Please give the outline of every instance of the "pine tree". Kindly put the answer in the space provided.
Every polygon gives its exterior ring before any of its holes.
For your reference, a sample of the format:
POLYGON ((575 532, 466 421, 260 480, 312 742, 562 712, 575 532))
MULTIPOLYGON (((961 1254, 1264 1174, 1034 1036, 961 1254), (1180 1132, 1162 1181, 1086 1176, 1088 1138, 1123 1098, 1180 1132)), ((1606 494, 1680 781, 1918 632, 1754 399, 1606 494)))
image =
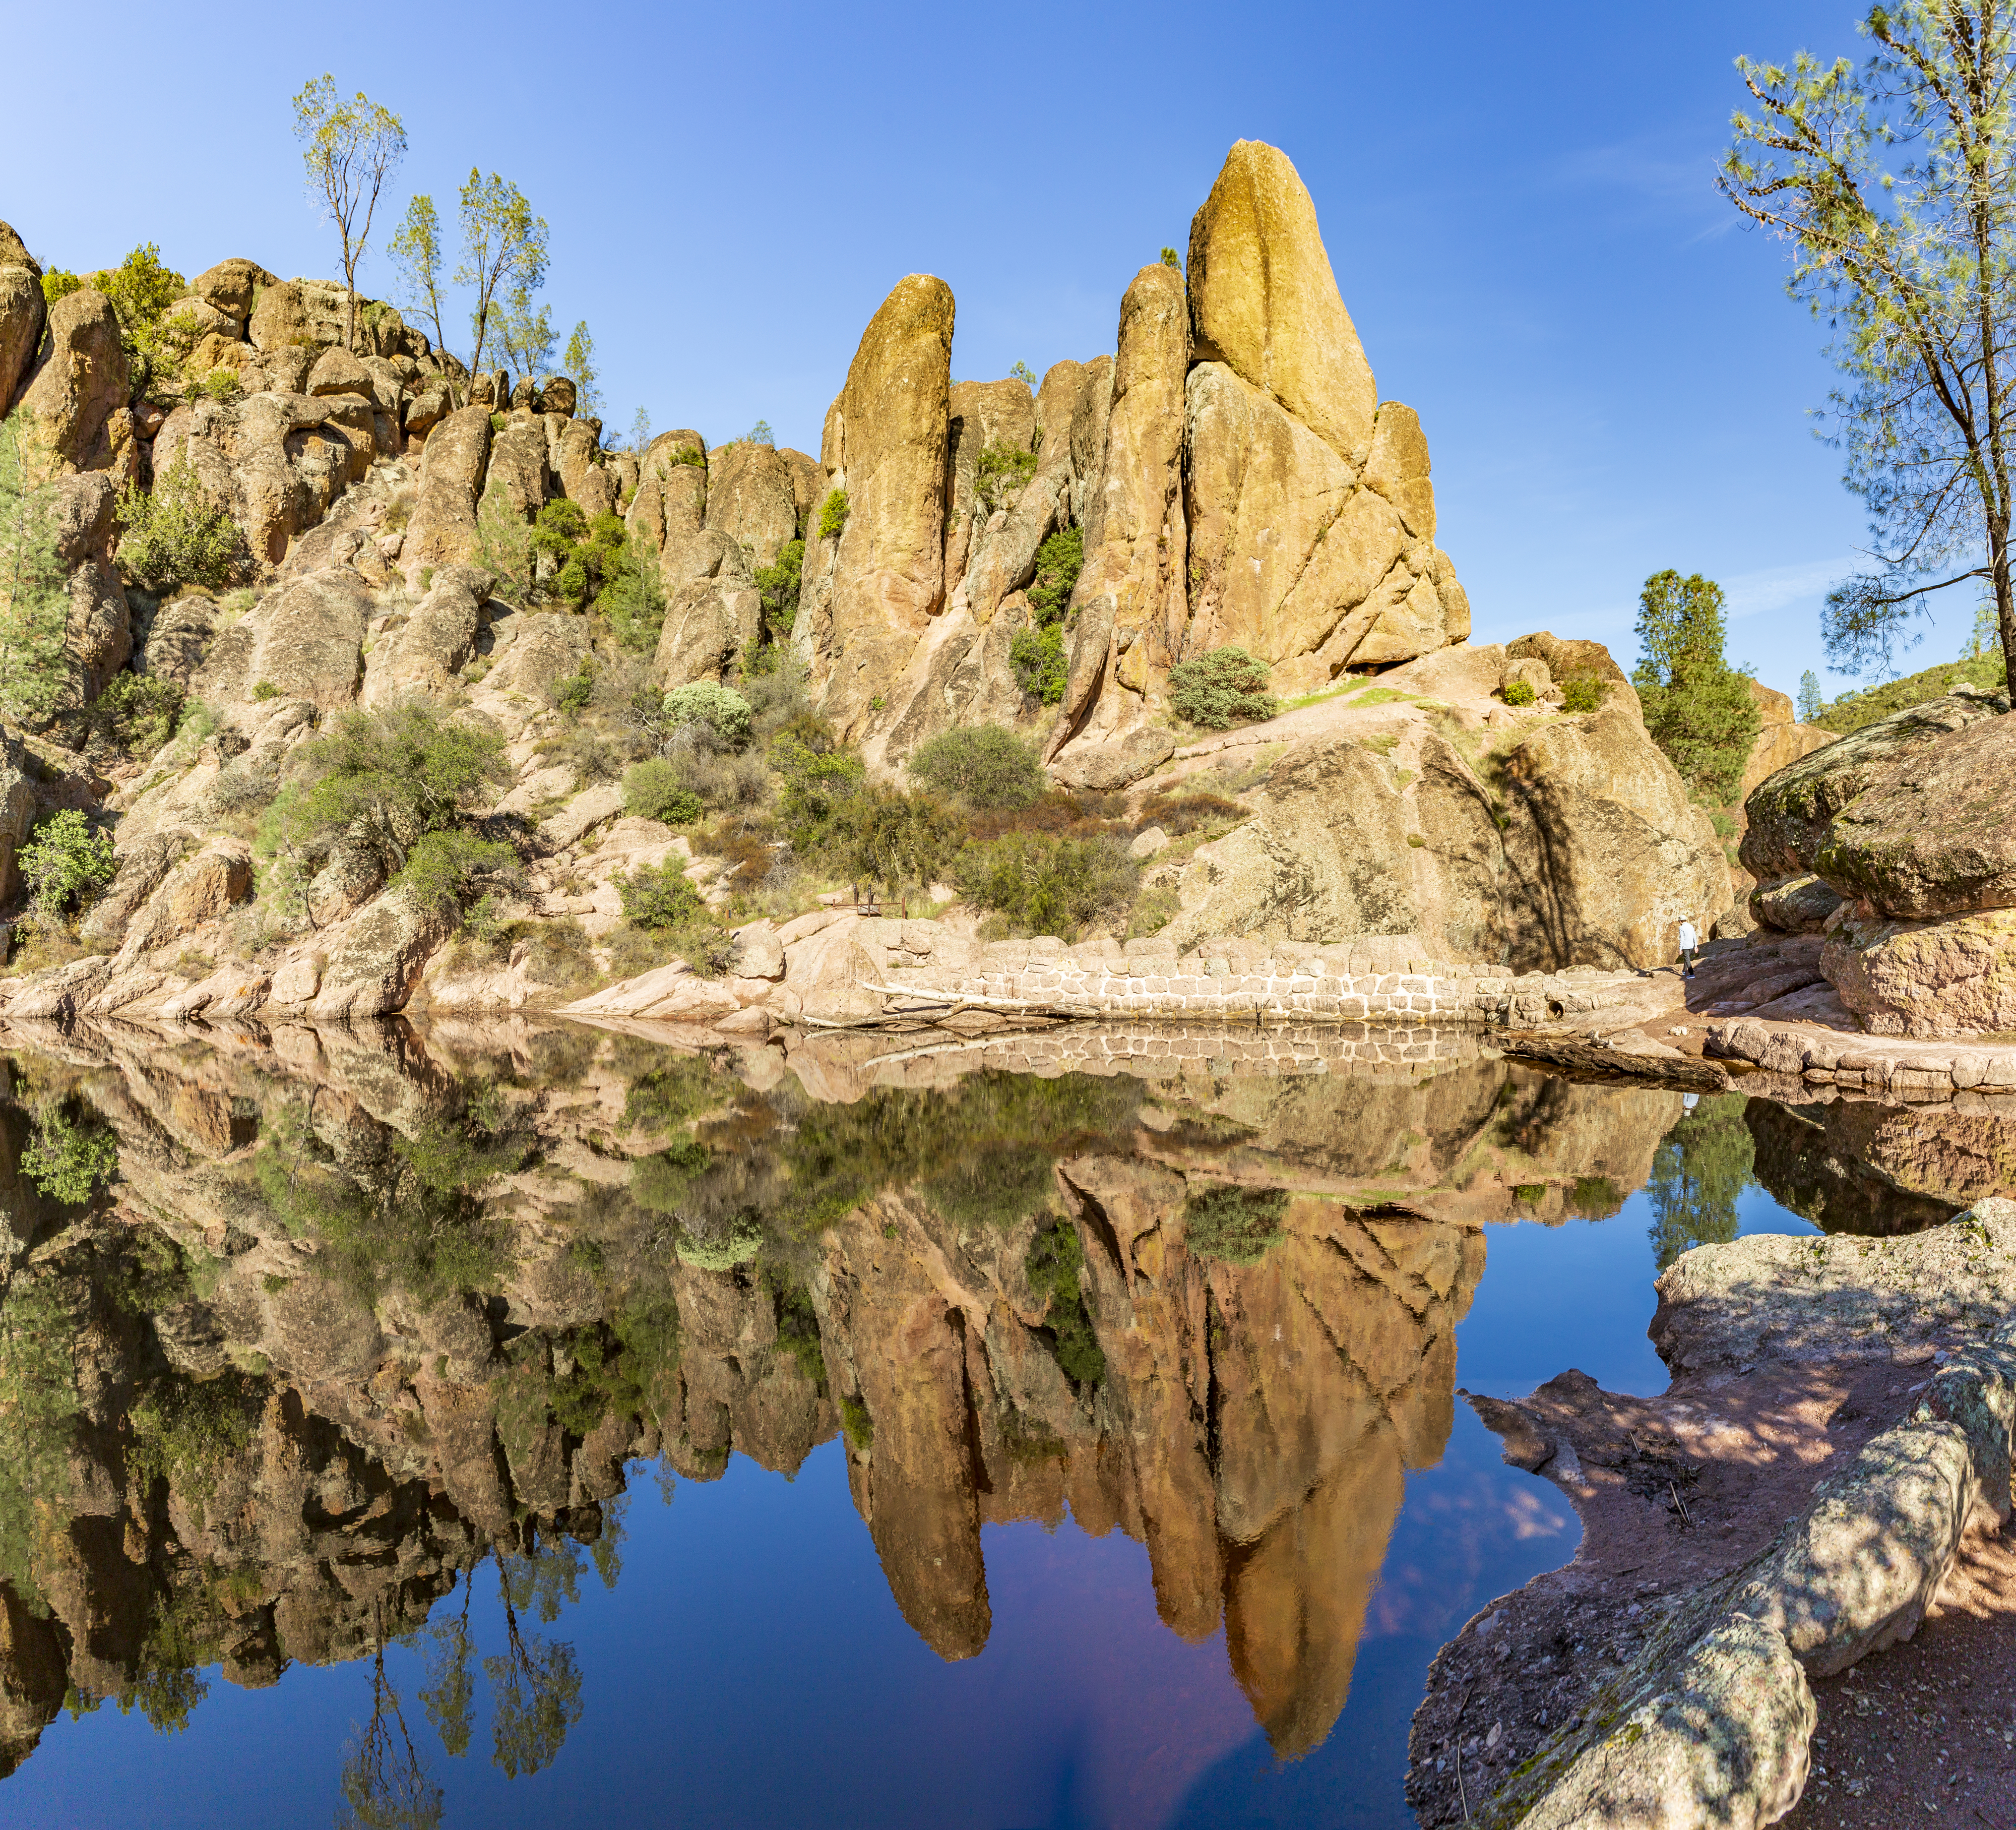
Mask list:
POLYGON ((1692 794, 1715 805, 1733 800, 1762 721, 1747 676, 1729 666, 1723 654, 1726 621, 1721 587, 1699 575, 1682 577, 1670 567, 1646 580, 1636 629, 1642 656, 1633 675, 1650 736, 1672 762, 1692 794))
POLYGON ((64 660, 68 607, 66 572, 59 555, 49 489, 30 487, 17 416, 0 422, 0 711, 16 720, 40 722, 56 709, 66 678, 64 660))
POLYGON ((563 357, 563 373, 575 381, 577 391, 577 414, 582 417, 599 417, 602 403, 598 383, 599 376, 594 363, 594 341, 585 320, 578 321, 570 336, 563 357))
POLYGON ((1816 674, 1809 669, 1803 672, 1801 676, 1797 701, 1797 711, 1799 722, 1810 725, 1818 719, 1824 707, 1820 683, 1816 674))

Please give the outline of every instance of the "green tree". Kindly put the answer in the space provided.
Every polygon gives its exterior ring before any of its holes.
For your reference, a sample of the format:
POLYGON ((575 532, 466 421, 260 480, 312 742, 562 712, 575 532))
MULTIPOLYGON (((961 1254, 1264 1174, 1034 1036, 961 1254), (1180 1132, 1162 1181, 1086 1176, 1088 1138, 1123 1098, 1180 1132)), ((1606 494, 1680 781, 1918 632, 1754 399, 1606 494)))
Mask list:
POLYGON ((454 277, 455 283, 474 288, 476 297, 470 318, 474 340, 470 366, 472 373, 479 372, 499 293, 507 286, 535 291, 543 283, 547 268, 549 231, 544 218, 534 216, 528 202, 516 185, 492 172, 486 178, 473 168, 459 196, 463 254, 454 277))
POLYGON ((551 371, 555 337, 549 306, 542 303, 534 308, 527 288, 522 283, 516 285, 499 313, 499 335, 508 362, 518 376, 537 382, 551 371))
POLYGON ((1811 724, 1820 716, 1825 703, 1820 682, 1816 675, 1809 668, 1802 673, 1797 698, 1797 714, 1800 722, 1811 724))
POLYGON ((1727 665, 1723 653, 1726 625, 1723 593, 1718 585, 1697 574, 1684 578, 1670 568, 1649 577, 1643 589, 1636 629, 1642 654, 1633 673, 1648 733, 1676 766, 1690 791, 1721 805, 1733 799, 1762 720, 1746 675, 1727 665))
POLYGON ((1757 111, 1737 111, 1719 186, 1735 207, 1791 244, 1791 294, 1827 321, 1845 386, 1832 392, 1824 434, 1847 453, 1844 481, 1868 508, 1875 565, 1830 592, 1822 627, 1830 657, 1845 672, 1887 666, 1928 595, 1970 578, 1989 582, 2005 660, 2016 654, 2016 593, 2011 575, 2011 416, 2016 402, 2016 293, 2009 283, 2016 245, 2016 19, 2003 0, 1897 0, 1871 9, 1860 28, 1874 47, 1865 67, 1798 54, 1789 67, 1738 60, 1757 111))
POLYGON ((121 571, 153 593, 164 595, 183 583, 218 587, 229 582, 245 557, 243 534, 226 511, 210 503, 193 467, 184 458, 171 463, 157 475, 151 493, 130 482, 118 497, 117 518, 121 534, 116 556, 121 571))
POLYGON ((567 1733, 581 1715, 581 1677, 572 1645, 522 1634, 513 1597, 500 1558, 499 1578, 506 1626, 506 1651, 482 1662, 492 1689, 493 1761, 510 1778, 538 1773, 556 1759, 567 1733))
POLYGON ((1997 643, 1996 608, 1992 596, 1984 595, 1976 603, 1971 632, 1960 653, 1963 659, 1979 660, 1986 649, 1997 643))
POLYGON ((447 283, 443 272, 440 226, 437 209, 430 196, 417 195, 410 200, 404 220, 389 246, 391 258, 400 277, 401 296, 410 309, 425 315, 433 326, 434 347, 445 356, 450 355, 445 330, 443 293, 447 283))
POLYGON ((1754 1140, 1745 1119, 1746 1097, 1741 1094, 1705 1096, 1667 1134, 1656 1151, 1647 1192, 1654 1218, 1649 1234, 1661 1271, 1694 1245, 1730 1241, 1737 1237, 1739 1224, 1737 1201, 1751 1181, 1755 1156, 1754 1140))
POLYGON ((1039 379, 1035 373, 1025 362, 1018 361, 1010 370, 1010 378, 1020 380, 1033 388, 1039 385, 1039 379))
POLYGON ((647 409, 640 405, 634 412, 628 437, 628 448, 633 455, 640 459, 650 445, 651 437, 651 417, 647 409))
POLYGON ((585 319, 578 321, 571 333, 562 357, 563 373, 577 384, 577 412, 582 417, 599 417, 602 402, 597 384, 599 377, 594 362, 594 342, 585 319))
POLYGON ((774 432, 767 420, 760 418, 740 441, 774 448, 776 444, 774 432))
POLYGON ((72 1206, 83 1203, 117 1173, 120 1153, 115 1135, 93 1115, 84 1122, 77 1122, 59 1105, 52 1105, 36 1118, 34 1130, 20 1159, 21 1172, 46 1198, 72 1206))
POLYGON ((86 814, 75 809, 63 809, 52 813, 38 823, 18 856, 21 876, 31 888, 36 908, 46 915, 58 915, 112 877, 117 869, 111 834, 94 830, 86 814))
POLYGON ((1161 265, 1180 270, 1182 263, 1178 250, 1175 247, 1165 246, 1161 251, 1160 260, 1161 265))
POLYGON ((763 612, 762 640, 773 642, 788 637, 794 621, 801 592, 805 544, 801 538, 784 542, 773 565, 754 568, 754 578, 759 593, 763 612))
POLYGON ((1280 707, 1269 690, 1269 668, 1260 660, 1235 646, 1226 646, 1175 665, 1169 677, 1172 704, 1178 714, 1192 723, 1208 729, 1226 729, 1235 723, 1262 721, 1273 717, 1280 707))
POLYGON ((1013 809, 1028 806, 1041 798, 1048 785, 1037 747, 1001 726, 985 724, 952 728, 927 740, 910 755, 909 771, 927 787, 940 793, 958 797, 972 808, 1013 809))
POLYGON ((18 415, 0 421, 0 708, 16 719, 40 723, 56 709, 62 687, 67 618, 67 575, 58 549, 52 488, 30 486, 18 415))
POLYGON ((309 193, 325 214, 338 229, 347 303, 346 347, 355 349, 356 274, 366 249, 376 205, 385 181, 405 155, 406 139, 400 118, 360 92, 348 102, 339 97, 331 74, 308 83, 293 99, 297 137, 302 141, 309 193))

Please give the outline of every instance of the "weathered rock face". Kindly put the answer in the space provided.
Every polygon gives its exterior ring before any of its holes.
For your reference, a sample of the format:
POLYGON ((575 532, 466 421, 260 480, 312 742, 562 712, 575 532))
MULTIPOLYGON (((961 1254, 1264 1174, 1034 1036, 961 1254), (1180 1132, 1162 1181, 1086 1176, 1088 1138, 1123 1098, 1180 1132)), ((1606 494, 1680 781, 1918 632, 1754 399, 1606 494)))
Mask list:
POLYGON ((417 498, 401 553, 401 568, 414 580, 422 567, 445 562, 467 562, 473 557, 476 545, 477 506, 490 455, 491 433, 488 409, 473 405, 448 415, 428 437, 421 459, 417 498))
POLYGON ((1441 738, 1428 738, 1420 780, 1405 795, 1394 764, 1355 741, 1311 741, 1276 764, 1265 789, 1253 798, 1262 809, 1258 818, 1198 852, 1182 881, 1183 910, 1165 931, 1181 947, 1208 935, 1228 935, 1330 942, 1364 935, 1420 935, 1425 956, 1460 960, 1502 959, 1507 944, 1499 908, 1503 854, 1489 800, 1459 755, 1441 738))
POLYGON ((240 258, 230 258, 219 262, 196 276, 190 283, 190 294, 223 314, 235 323, 241 337, 261 289, 279 284, 278 278, 253 261, 240 258))
POLYGON ((1363 465, 1370 445, 1378 395, 1370 366, 1336 285, 1309 193, 1286 155, 1263 142, 1240 141, 1232 148, 1209 196, 1193 219, 1187 275, 1197 359, 1224 362, 1248 384, 1263 391, 1354 469, 1363 465))
POLYGON ((1690 917, 1701 930, 1731 902, 1727 863, 1707 813, 1692 804, 1673 766, 1651 743, 1630 707, 1614 695, 1596 713, 1545 726, 1512 751, 1505 764, 1511 823, 1504 834, 1514 959, 1652 967, 1671 963, 1679 921, 1690 917))
POLYGON ((707 493, 704 524, 709 531, 720 533, 747 552, 752 566, 772 566, 782 546, 797 533, 797 514, 793 502, 793 480, 788 461, 773 447, 744 440, 715 452, 705 474, 707 493))
POLYGON ((1804 757, 1838 740, 1838 733, 1798 722, 1792 701, 1786 695, 1765 687, 1753 679, 1749 682, 1750 691, 1760 713, 1761 726, 1745 766, 1738 797, 1746 801, 1751 792, 1769 778, 1804 757))
MULTIPOLYGON (((990 447, 1003 446, 1021 452, 1034 451, 1035 427, 1033 394, 1026 383, 1013 378, 990 383, 965 381, 954 384, 949 397, 949 485, 945 563, 946 578, 955 582, 964 575, 975 533, 976 486, 981 454, 990 447)), ((807 503, 799 511, 804 514, 816 504, 807 503)))
POLYGON ((1094 456, 1085 499, 1085 564, 1073 600, 1080 611, 1101 596, 1110 596, 1120 684, 1138 697, 1147 691, 1151 669, 1165 669, 1178 655, 1187 622, 1187 526, 1183 496, 1183 395, 1190 363, 1188 311, 1181 274, 1159 263, 1140 270, 1123 298, 1103 449, 1094 456))
POLYGON ((2000 909, 1926 922, 1848 915, 1833 933, 1822 954, 1822 970, 1846 1006, 1871 1034, 1922 1037, 2016 1032, 2016 911, 2000 909))
POLYGON ((2007 785, 2016 763, 2016 719, 2006 715, 1984 719, 1899 756, 1835 816, 1813 861, 1813 870, 1838 891, 1888 916, 1908 919, 1972 913, 2016 905, 2016 821, 2011 821, 2007 785))
POLYGON ((1842 902, 1841 895, 1817 877, 1809 874, 1754 887, 1748 897, 1749 910, 1758 923, 1775 931, 1788 933, 1813 933, 1820 931, 1842 902))
POLYGON ((247 681, 239 696, 249 697, 262 685, 270 685, 283 698, 306 700, 326 710, 340 710, 355 701, 360 682, 362 643, 372 603, 363 581, 347 568, 334 567, 311 575, 260 606, 247 681))
POLYGON ((397 892, 380 898, 350 924, 325 965, 311 1014, 318 1022, 341 1022, 389 1014, 403 1009, 428 957, 443 936, 444 918, 397 892))
POLYGON ((651 667, 653 682, 668 689, 698 679, 722 679, 758 639, 761 619, 761 597, 754 582, 748 553, 729 535, 708 530, 685 549, 681 564, 687 575, 671 590, 651 667))
POLYGON ((0 222, 0 416, 10 409, 16 392, 34 358, 45 321, 45 305, 41 286, 41 269, 9 226, 0 222))
POLYGON ((37 470, 52 475, 107 467, 113 455, 106 427, 113 412, 126 405, 129 386, 128 368, 112 306, 103 295, 88 288, 67 295, 47 312, 47 346, 16 405, 37 470))
MULTIPOLYGON (((1597 713, 1548 719, 1499 754, 1493 789, 1444 733, 1420 725, 1388 730, 1349 723, 1302 742, 1272 766, 1266 786, 1244 797, 1258 816, 1226 837, 1200 847, 1179 880, 1182 910, 1165 931, 1180 945, 1226 934, 1329 943, 1380 934, 1413 938, 1422 957, 1505 963, 1522 971, 1584 965, 1647 967, 1670 963, 1679 920, 1689 914, 1702 928, 1729 904, 1728 870, 1712 826, 1646 733, 1631 699, 1613 694, 1597 713)), ((1414 691, 1458 690, 1460 673, 1496 677, 1507 665, 1505 650, 1463 648, 1428 657, 1396 676, 1414 691)))
POLYGON ((481 607, 494 580, 480 567, 452 564, 436 570, 431 589, 390 644, 384 656, 373 655, 362 697, 372 704, 415 693, 435 697, 445 693, 471 656, 481 625, 481 607))
POLYGON ((375 449, 369 411, 355 395, 311 398, 300 393, 255 394, 232 405, 201 398, 177 406, 155 438, 153 460, 157 477, 186 464, 211 503, 229 511, 254 562, 276 566, 286 558, 292 540, 319 524, 337 499, 367 474, 375 449))
POLYGON ((1952 694, 1881 719, 1783 768, 1752 791, 1745 801, 1748 828, 1741 846, 1741 862, 1759 882, 1768 883, 1812 872, 1834 816, 1908 753, 1932 745, 1949 735, 2007 711, 2007 697, 1968 692, 1952 694))
POLYGON ((836 540, 822 539, 807 553, 806 575, 815 582, 801 608, 794 639, 826 680, 820 705, 844 733, 855 731, 870 711, 869 701, 901 673, 918 638, 944 603, 943 536, 953 301, 949 288, 932 276, 913 276, 899 283, 870 322, 827 420, 820 458, 830 488, 847 493, 847 522, 836 540))
POLYGON ((68 573, 70 607, 63 665, 67 677, 61 696, 65 704, 75 705, 94 698, 126 661, 132 650, 128 604, 112 557, 117 542, 117 490, 111 474, 92 471, 61 479, 53 485, 52 521, 59 557, 68 573))

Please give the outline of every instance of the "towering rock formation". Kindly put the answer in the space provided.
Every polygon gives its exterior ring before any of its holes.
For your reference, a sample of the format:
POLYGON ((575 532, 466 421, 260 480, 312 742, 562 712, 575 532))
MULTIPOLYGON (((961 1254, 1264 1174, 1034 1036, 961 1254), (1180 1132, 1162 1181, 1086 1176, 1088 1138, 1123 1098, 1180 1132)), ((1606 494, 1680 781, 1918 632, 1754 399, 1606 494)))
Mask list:
POLYGON ((829 415, 823 467, 856 513, 865 416, 878 430, 873 461, 879 474, 905 479, 914 521, 891 523, 887 507, 839 541, 809 539, 797 639, 830 711, 874 767, 894 768, 923 740, 960 721, 1018 722, 1046 732, 1046 754, 1125 736, 1165 708, 1168 670, 1177 661, 1237 644, 1265 661, 1283 693, 1309 690, 1347 668, 1395 664, 1467 637, 1468 603, 1448 557, 1436 546, 1427 444, 1411 410, 1380 402, 1369 364, 1334 279, 1311 200, 1291 162, 1275 148, 1240 141, 1191 229, 1188 283, 1176 269, 1146 268, 1130 285, 1120 308, 1117 356, 1057 365, 1046 376, 1028 434, 1018 384, 966 384, 938 400, 940 316, 949 337, 952 301, 939 282, 906 280, 864 335, 845 389, 829 415), (1015 681, 1007 661, 1014 634, 1034 620, 1021 590, 1033 580, 1043 539, 1075 528, 1084 561, 1067 617, 1067 684, 1054 711, 1015 681), (1035 469, 984 520, 973 512, 972 478, 979 452, 990 446, 1034 452, 1035 469), (927 476, 933 451, 947 451, 946 485, 927 476), (905 454, 898 468, 880 473, 883 446, 905 454), (884 379, 928 369, 932 379, 915 385, 884 379))

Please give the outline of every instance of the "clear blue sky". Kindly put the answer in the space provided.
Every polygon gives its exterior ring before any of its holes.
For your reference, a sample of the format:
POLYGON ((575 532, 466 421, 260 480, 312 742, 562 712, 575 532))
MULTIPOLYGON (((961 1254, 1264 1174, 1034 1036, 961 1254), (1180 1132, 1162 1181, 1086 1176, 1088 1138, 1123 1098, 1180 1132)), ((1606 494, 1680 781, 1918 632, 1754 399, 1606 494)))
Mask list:
MULTIPOLYGON (((552 225, 549 299, 561 330, 585 315, 597 337, 612 434, 643 403, 659 429, 689 424, 719 440, 767 418, 782 441, 812 451, 862 326, 893 283, 913 270, 941 275, 959 300, 955 375, 978 379, 1111 349, 1125 283, 1186 228, 1232 141, 1258 137, 1287 149, 1313 193, 1332 261, 1385 395, 1418 409, 1432 445, 1443 543, 1471 591, 1480 640, 1543 628, 1604 639, 1629 664, 1637 585, 1666 564, 1719 578, 1731 597, 1731 656, 1789 692, 1805 666, 1824 672, 1816 618, 1826 584, 1852 566, 1863 520, 1805 416, 1828 390, 1821 328, 1783 295, 1783 250, 1740 225, 1711 182, 1740 88, 1733 56, 1860 51, 1846 0, 1654 7, 1370 4, 1002 7, 434 5, 337 12, 216 2, 196 16, 152 4, 16 9, 7 28, 13 68, 0 211, 44 261, 84 269, 149 239, 185 273, 243 254, 285 276, 334 274, 333 237, 304 201, 288 97, 324 69, 402 113, 412 148, 387 215, 428 189, 447 214, 472 163, 515 178, 552 225)), ((1971 622, 1971 603, 1954 602, 1906 665, 1949 657, 1971 622)), ((389 290, 388 268, 372 260, 362 289, 389 290)))

